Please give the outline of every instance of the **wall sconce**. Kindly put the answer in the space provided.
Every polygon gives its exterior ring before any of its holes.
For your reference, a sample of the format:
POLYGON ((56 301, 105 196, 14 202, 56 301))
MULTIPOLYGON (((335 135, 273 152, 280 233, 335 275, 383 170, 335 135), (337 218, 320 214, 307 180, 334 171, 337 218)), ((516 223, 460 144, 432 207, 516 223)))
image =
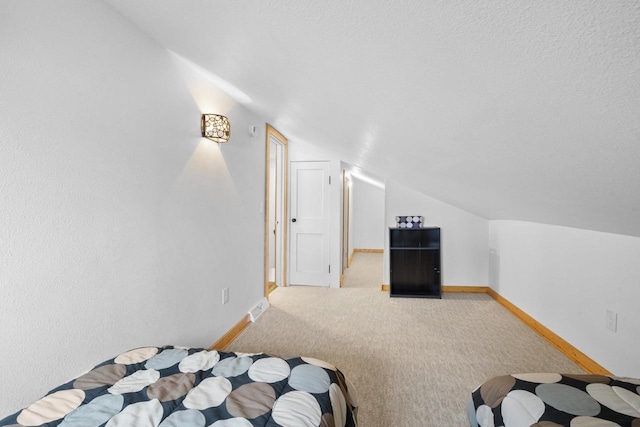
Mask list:
POLYGON ((204 137, 218 143, 223 143, 228 141, 230 137, 230 123, 227 117, 215 114, 202 114, 201 123, 201 127, 202 137, 204 137))

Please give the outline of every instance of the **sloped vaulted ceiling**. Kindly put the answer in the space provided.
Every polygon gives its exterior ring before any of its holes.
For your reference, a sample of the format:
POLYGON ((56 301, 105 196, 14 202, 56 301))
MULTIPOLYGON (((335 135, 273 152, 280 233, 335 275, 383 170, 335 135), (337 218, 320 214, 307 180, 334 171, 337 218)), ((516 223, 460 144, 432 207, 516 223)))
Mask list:
POLYGON ((244 91, 250 99, 245 105, 263 116, 286 135, 331 149, 348 162, 489 219, 517 219, 640 236, 640 0, 404 0, 329 0, 317 1, 283 0, 256 1, 226 0, 106 0, 166 48, 195 63, 244 91))

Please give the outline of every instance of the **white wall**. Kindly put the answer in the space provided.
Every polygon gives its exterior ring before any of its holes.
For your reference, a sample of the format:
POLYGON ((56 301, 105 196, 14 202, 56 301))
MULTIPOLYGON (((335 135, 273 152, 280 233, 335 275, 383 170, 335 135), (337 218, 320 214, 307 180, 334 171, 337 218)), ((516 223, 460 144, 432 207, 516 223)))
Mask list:
POLYGON ((352 211, 353 213, 351 225, 352 231, 352 247, 358 249, 383 249, 386 230, 385 223, 385 190, 352 176, 352 211))
POLYGON ((498 293, 610 371, 616 375, 640 377, 638 332, 640 328, 640 311, 637 306, 640 299, 640 238, 579 229, 516 221, 490 221, 491 285, 498 293), (618 313, 617 333, 606 330, 606 310, 611 310, 618 313))
MULTIPOLYGON (((387 227, 395 226, 395 216, 410 215, 424 216, 426 225, 441 226, 441 260, 442 284, 450 286, 487 286, 488 280, 488 220, 447 204, 406 187, 392 180, 386 180, 385 185, 386 204, 385 219, 387 227)), ((384 283, 389 283, 389 246, 388 229, 385 233, 384 283)))
POLYGON ((42 394, 96 364, 132 347, 151 345, 209 346, 228 330, 263 296, 263 217, 258 206, 264 199, 264 123, 189 70, 106 4, 92 0, 10 1, 0 1, 0 300, 0 418, 39 398, 42 394), (220 146, 199 137, 200 108, 227 114, 232 124, 231 142, 220 146), (231 302, 221 306, 221 289, 229 286, 231 302), (253 139, 244 130, 253 123, 262 131, 253 139))

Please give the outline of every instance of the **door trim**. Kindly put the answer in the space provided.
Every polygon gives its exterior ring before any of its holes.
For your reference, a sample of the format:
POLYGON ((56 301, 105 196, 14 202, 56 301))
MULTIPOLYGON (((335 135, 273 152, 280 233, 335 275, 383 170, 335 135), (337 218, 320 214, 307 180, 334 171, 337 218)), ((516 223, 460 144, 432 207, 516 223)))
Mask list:
POLYGON ((351 215, 350 214, 351 206, 350 199, 351 201, 349 178, 347 170, 343 168, 342 171, 342 206, 341 251, 341 272, 340 287, 343 287, 345 271, 349 266, 349 256, 348 252, 350 243, 350 239, 349 239, 351 215))
POLYGON ((283 207, 282 218, 283 216, 282 237, 282 286, 287 286, 287 260, 288 254, 287 249, 288 199, 288 139, 268 123, 266 125, 266 136, 265 143, 266 147, 265 156, 265 179, 264 228, 264 295, 268 301, 270 292, 269 277, 269 235, 270 231, 269 218, 270 194, 269 190, 270 186, 270 142, 272 137, 278 140, 283 146, 283 186, 284 190, 283 199, 283 207))

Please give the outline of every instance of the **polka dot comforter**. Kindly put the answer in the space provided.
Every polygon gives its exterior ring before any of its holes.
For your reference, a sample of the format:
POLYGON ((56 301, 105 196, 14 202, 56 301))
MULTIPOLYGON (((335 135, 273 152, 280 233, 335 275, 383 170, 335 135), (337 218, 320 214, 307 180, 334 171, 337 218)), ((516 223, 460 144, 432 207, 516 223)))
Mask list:
POLYGON ((548 427, 566 426, 575 427, 610 427, 619 426, 640 427, 640 380, 628 378, 617 378, 598 375, 577 375, 550 373, 540 374, 517 374, 495 377, 485 382, 473 392, 467 408, 471 427, 490 427, 499 426, 510 427, 525 426, 548 427))
POLYGON ((24 409, 0 421, 0 426, 23 426, 98 427, 139 426, 182 427, 249 427, 254 426, 285 427, 356 426, 353 389, 340 371, 330 364, 316 359, 301 357, 283 358, 260 354, 233 353, 167 346, 140 348, 126 352, 97 366, 85 374, 49 392, 46 396, 24 409))

